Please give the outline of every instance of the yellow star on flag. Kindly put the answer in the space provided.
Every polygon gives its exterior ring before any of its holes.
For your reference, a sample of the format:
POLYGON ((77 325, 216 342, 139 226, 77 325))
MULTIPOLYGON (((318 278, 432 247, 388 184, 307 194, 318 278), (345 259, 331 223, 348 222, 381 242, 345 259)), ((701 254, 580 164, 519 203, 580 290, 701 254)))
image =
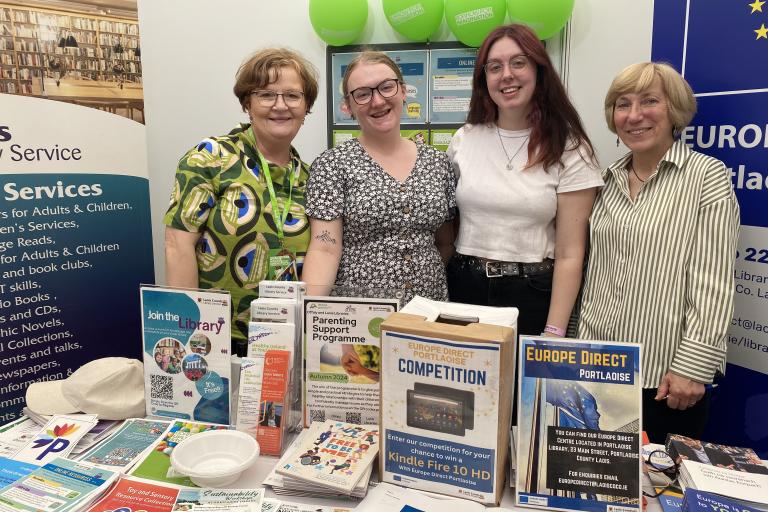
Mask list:
POLYGON ((766 24, 761 24, 761 27, 758 29, 753 31, 757 34, 756 40, 761 38, 765 38, 768 39, 768 28, 764 25, 766 24))
POLYGON ((748 4, 752 9, 751 14, 757 12, 763 12, 762 7, 765 3, 765 1, 755 0, 752 4, 748 4))

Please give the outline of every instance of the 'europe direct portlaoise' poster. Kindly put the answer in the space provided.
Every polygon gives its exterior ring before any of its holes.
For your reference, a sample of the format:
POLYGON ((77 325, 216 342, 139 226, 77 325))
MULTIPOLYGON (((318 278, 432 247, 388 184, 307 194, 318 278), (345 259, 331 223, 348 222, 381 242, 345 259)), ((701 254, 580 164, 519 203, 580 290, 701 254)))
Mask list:
POLYGON ((640 481, 641 468, 639 459, 641 398, 640 347, 635 344, 520 336, 519 373, 517 468, 516 500, 519 505, 560 509, 605 512, 640 510, 640 481))

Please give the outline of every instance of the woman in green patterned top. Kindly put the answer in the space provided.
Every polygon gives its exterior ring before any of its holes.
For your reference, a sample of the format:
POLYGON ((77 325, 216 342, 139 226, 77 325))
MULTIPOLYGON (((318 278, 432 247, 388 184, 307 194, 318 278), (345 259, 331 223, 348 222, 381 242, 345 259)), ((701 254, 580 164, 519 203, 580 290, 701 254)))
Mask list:
POLYGON ((265 279, 295 280, 300 272, 310 238, 309 227, 304 209, 304 196, 309 170, 291 144, 318 95, 317 72, 304 58, 287 49, 272 48, 259 51, 246 60, 238 69, 234 92, 251 123, 242 123, 225 136, 207 138, 188 151, 179 161, 169 208, 165 216, 166 232, 165 239, 166 281, 169 286, 224 289, 231 292, 233 309, 232 325, 233 353, 245 352, 251 301, 258 297, 258 283, 265 279))

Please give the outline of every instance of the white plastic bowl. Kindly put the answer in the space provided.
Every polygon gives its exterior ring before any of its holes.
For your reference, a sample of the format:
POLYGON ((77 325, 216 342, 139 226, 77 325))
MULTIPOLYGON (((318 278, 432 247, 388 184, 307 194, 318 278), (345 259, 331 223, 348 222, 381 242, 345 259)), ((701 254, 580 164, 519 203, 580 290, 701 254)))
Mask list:
POLYGON ((251 436, 245 433, 233 430, 212 430, 193 435, 185 439, 174 448, 171 454, 171 464, 174 470, 189 477, 196 484, 202 487, 219 487, 233 483, 239 478, 241 473, 255 462, 260 452, 258 442, 251 436))

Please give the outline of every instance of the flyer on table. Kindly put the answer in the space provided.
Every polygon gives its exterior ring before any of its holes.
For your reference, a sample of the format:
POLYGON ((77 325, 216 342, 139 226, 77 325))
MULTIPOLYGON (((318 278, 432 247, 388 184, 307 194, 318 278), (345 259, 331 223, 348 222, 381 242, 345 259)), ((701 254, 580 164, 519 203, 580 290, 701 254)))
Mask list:
POLYGON ((227 292, 177 289, 145 286, 141 288, 143 342, 147 415, 168 417, 222 424, 230 424, 229 390, 231 367, 230 359, 231 335, 230 296, 227 292))
POLYGON ((380 324, 392 313, 398 310, 398 301, 394 299, 372 299, 337 297, 306 297, 304 301, 305 329, 304 349, 305 367, 305 427, 313 421, 335 420, 359 424, 379 424, 380 324))
POLYGON ((586 341, 520 336, 519 375, 516 500, 518 505, 595 512, 609 512, 619 501, 625 510, 640 509, 641 494, 640 423, 641 408, 640 345, 630 343, 586 341))

